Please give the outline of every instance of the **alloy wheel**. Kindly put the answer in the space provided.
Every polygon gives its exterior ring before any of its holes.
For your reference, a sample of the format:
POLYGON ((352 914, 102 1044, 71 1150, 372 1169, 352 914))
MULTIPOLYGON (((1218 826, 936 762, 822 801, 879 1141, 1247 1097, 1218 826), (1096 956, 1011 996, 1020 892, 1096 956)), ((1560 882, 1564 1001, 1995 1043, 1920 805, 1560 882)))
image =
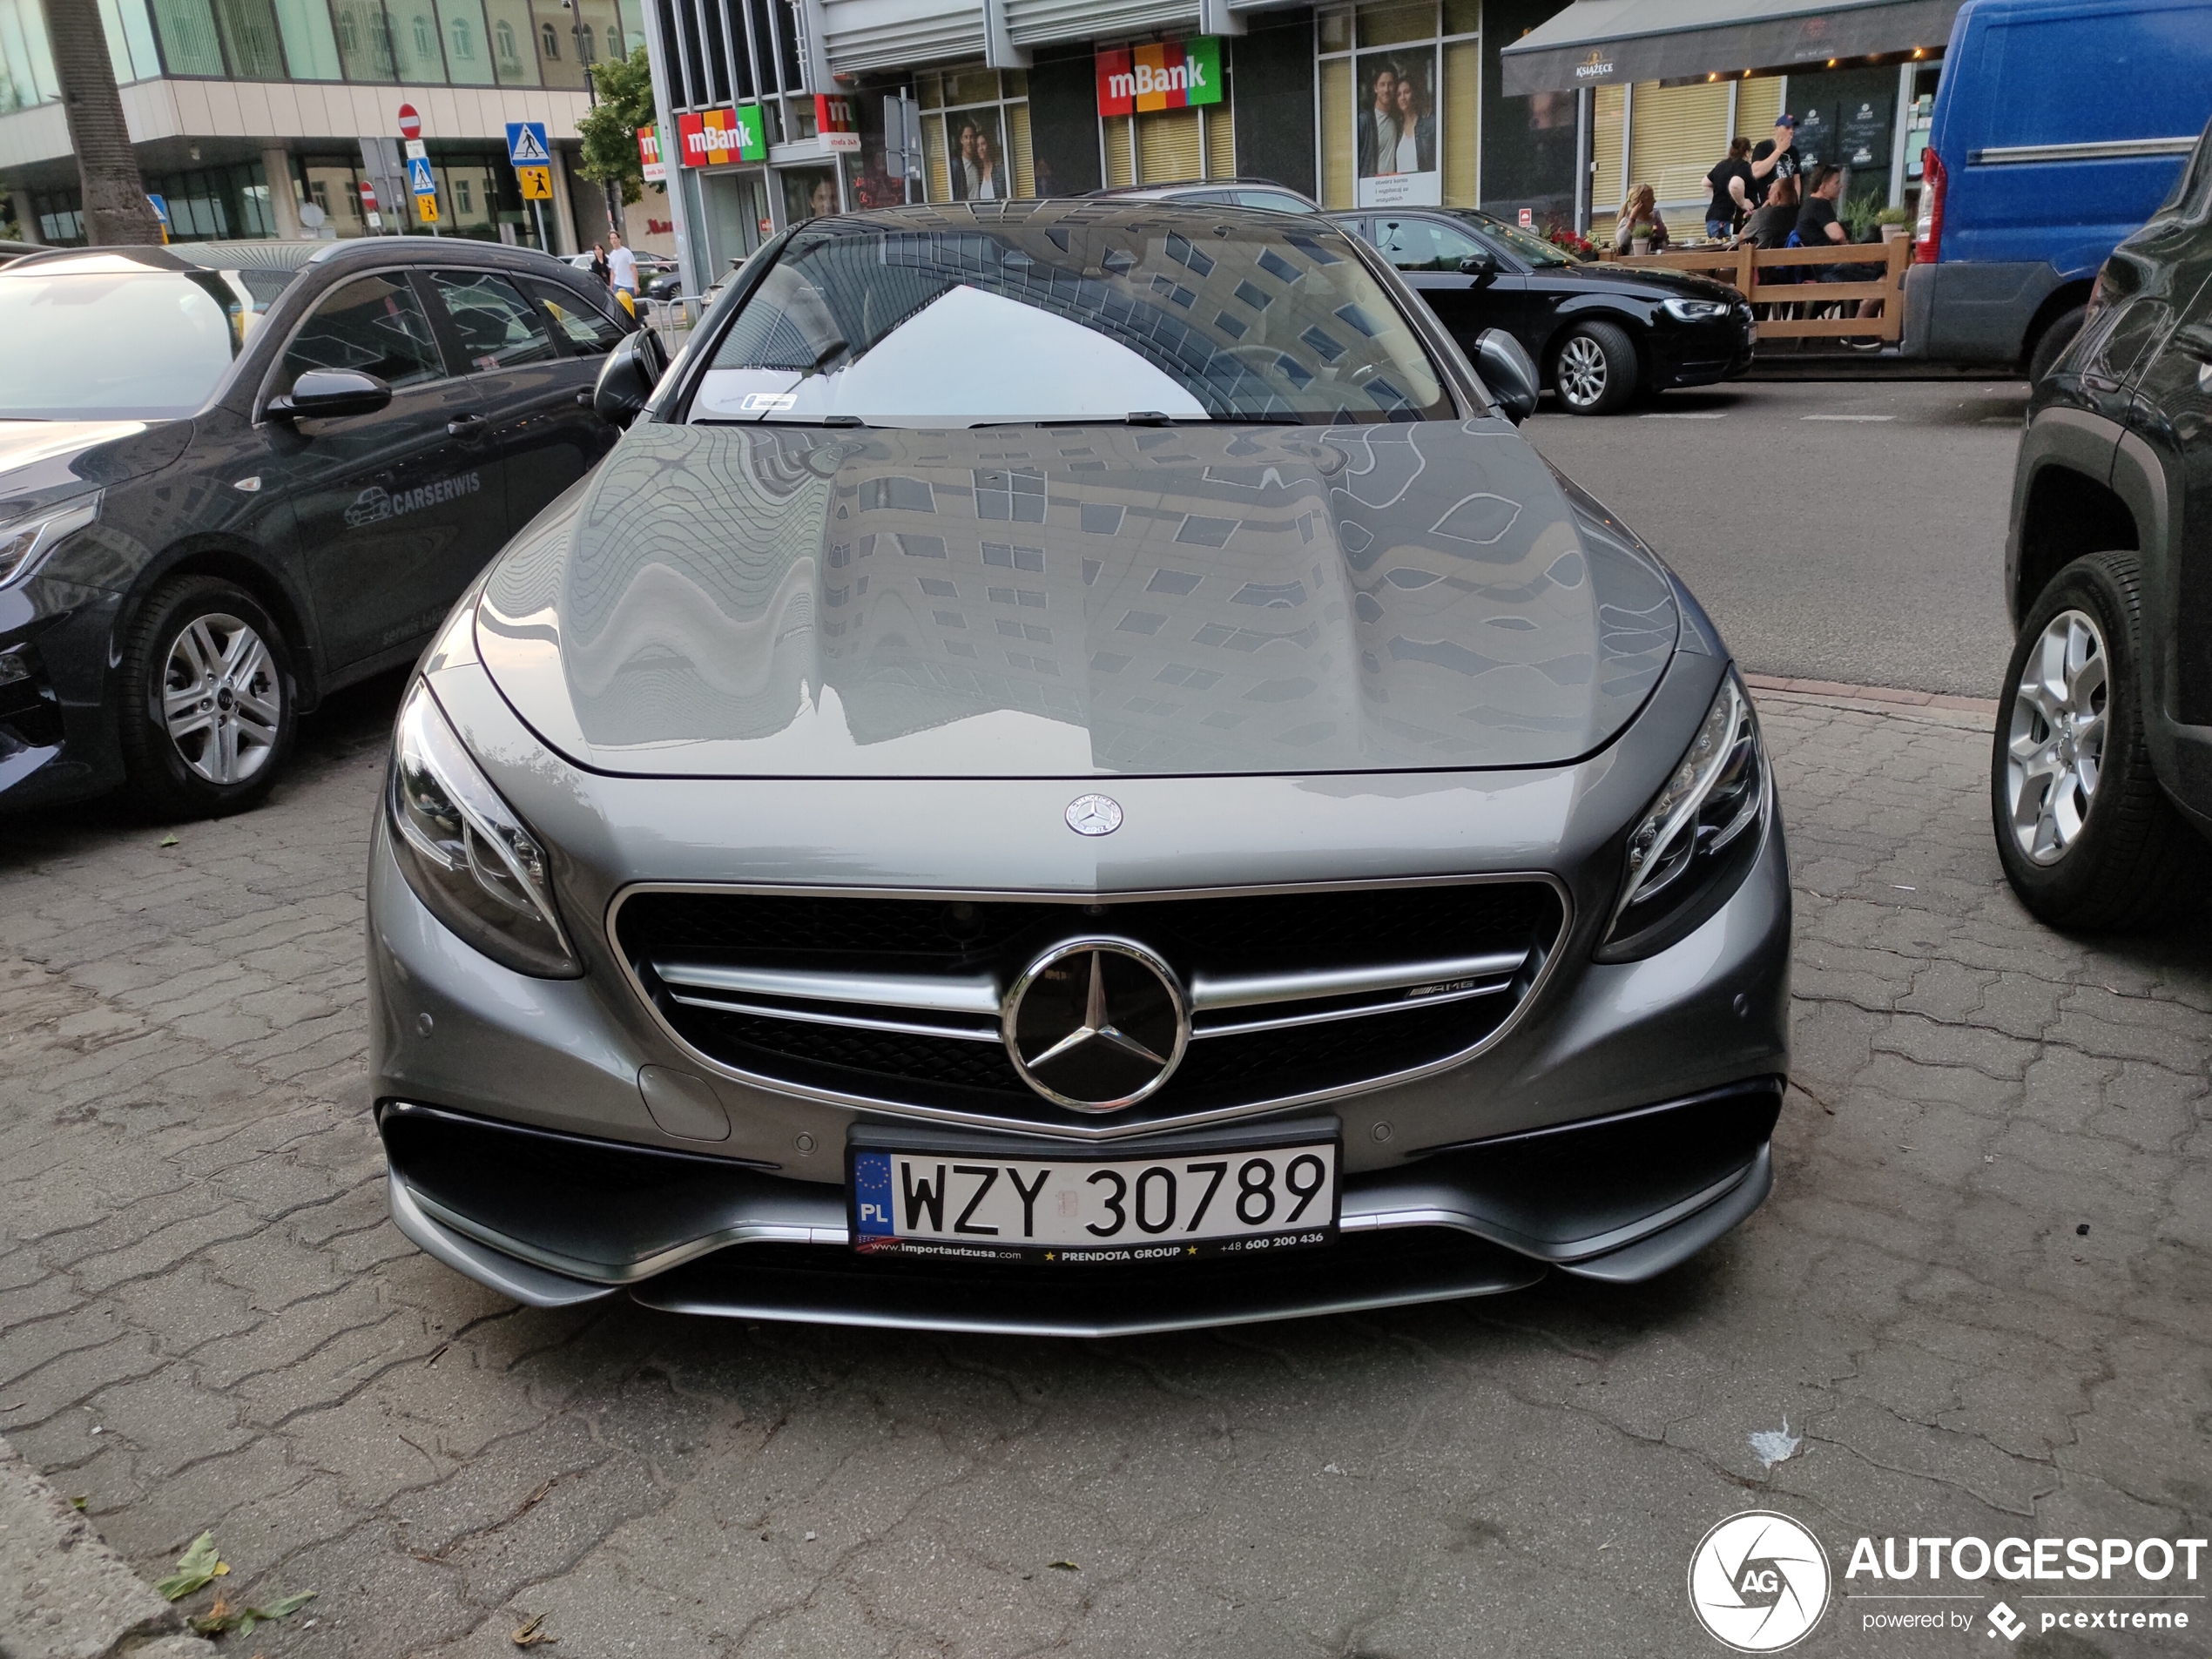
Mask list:
POLYGON ((2013 833, 2022 854, 2039 866, 2056 864, 2081 835, 2099 786, 2104 754, 2109 691, 2107 645, 2095 620, 2080 610, 2067 610, 2053 617, 2027 656, 2013 698, 2007 741, 2006 799, 2013 833))
POLYGON ((1578 334, 1569 339, 1560 349, 1556 368, 1556 381, 1562 395, 1570 403, 1584 407, 1595 403, 1605 395, 1608 371, 1604 353, 1597 341, 1587 335, 1578 334))
POLYGON ((165 667, 160 718, 185 765, 204 780, 230 786, 252 778, 270 760, 282 727, 284 690, 267 646, 254 629, 234 616, 217 613, 198 616, 180 631, 170 647, 165 667))

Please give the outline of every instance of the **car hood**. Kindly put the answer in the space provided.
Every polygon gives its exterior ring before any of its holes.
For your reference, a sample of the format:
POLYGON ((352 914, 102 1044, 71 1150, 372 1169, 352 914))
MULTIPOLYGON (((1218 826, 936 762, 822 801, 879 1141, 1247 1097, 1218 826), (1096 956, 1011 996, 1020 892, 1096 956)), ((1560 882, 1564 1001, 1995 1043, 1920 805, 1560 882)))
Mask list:
POLYGON ((1741 297, 1733 286, 1703 275, 1657 266, 1623 266, 1613 263, 1585 266, 1584 270, 1602 273, 1608 283, 1663 297, 1681 297, 1734 302, 1741 297))
POLYGON ((1586 500, 1575 500, 1504 421, 1318 429, 1227 427, 842 431, 797 427, 640 425, 596 473, 518 536, 489 574, 475 620, 476 651, 512 706, 552 748, 590 769, 647 776, 1073 777, 1528 766, 1567 762, 1602 746, 1633 716, 1665 669, 1681 624, 1669 582, 1655 559, 1586 500))
POLYGON ((193 428, 189 421, 0 421, 0 523, 96 487, 116 484, 166 465, 181 452, 193 428))

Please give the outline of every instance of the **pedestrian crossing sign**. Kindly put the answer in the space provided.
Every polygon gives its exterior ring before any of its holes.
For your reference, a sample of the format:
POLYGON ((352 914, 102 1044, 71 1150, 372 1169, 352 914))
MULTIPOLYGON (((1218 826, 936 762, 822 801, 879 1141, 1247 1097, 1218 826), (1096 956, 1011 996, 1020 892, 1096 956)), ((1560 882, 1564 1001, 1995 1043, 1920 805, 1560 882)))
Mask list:
POLYGON ((434 195, 436 188, 435 178, 430 164, 426 158, 415 158, 408 162, 409 189, 417 196, 434 195))
POLYGON ((550 165, 544 124, 541 122, 520 121, 505 123, 505 127, 509 145, 510 163, 519 169, 527 166, 546 167, 550 165))
POLYGON ((553 197, 550 167, 543 165, 518 165, 516 169, 523 200, 550 200, 553 197))

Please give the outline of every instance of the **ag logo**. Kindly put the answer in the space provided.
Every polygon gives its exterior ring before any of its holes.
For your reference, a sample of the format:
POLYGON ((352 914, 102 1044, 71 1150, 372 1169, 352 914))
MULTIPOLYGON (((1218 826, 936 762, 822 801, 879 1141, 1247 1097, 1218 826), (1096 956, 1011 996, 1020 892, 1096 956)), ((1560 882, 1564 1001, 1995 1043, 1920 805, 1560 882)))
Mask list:
POLYGON ((1812 1630, 1824 1610, 1831 1587, 1826 1553, 1808 1529, 1786 1515, 1755 1511, 1731 1516, 1710 1530, 1694 1553, 1689 1575, 1689 1594, 1694 1614, 1708 1632, 1722 1643, 1743 1653, 1770 1653, 1792 1646, 1812 1630))

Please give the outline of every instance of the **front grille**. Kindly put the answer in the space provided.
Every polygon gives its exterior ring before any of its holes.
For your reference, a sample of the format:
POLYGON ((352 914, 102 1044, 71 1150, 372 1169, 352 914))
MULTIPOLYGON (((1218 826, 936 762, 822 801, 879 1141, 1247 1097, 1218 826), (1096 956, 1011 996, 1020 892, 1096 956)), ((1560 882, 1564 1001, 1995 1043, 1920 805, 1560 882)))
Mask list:
POLYGON ((872 1100, 1053 1124, 1101 1123, 1050 1103, 1025 1085, 998 1039, 997 999, 1030 962, 1059 942, 1091 934, 1134 941, 1163 959, 1193 992, 1197 1012, 1184 1061, 1164 1088, 1111 1121, 1136 1124, 1347 1088, 1450 1059, 1491 1037, 1523 1001, 1561 934, 1564 907, 1548 881, 1521 880, 1195 898, 1095 901, 857 897, 703 891, 645 891, 627 895, 616 910, 615 941, 647 996, 685 1042, 714 1061, 759 1077, 872 1100))

